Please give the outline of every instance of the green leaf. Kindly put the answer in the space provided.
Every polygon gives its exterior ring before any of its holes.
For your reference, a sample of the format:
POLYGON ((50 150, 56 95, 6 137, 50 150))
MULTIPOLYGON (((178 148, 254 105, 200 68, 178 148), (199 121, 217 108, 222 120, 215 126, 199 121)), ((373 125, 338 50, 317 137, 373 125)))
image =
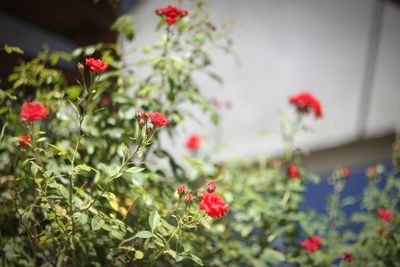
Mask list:
POLYGON ((145 168, 137 167, 132 167, 128 169, 127 168, 126 172, 135 173, 135 174, 138 173, 143 172, 141 171, 145 170, 145 168))
POLYGON ((11 46, 6 44, 3 47, 5 52, 8 54, 14 53, 19 54, 24 54, 24 51, 20 48, 15 46, 11 46))
POLYGON ((184 255, 189 258, 197 264, 201 266, 203 266, 204 265, 201 259, 197 256, 193 254, 186 254, 188 255, 184 255))
POLYGON ((134 238, 138 238, 147 239, 153 237, 153 233, 152 233, 149 231, 141 231, 137 233, 136 233, 134 237, 134 238))
POLYGON ((279 264, 277 263, 282 262, 285 260, 285 256, 279 251, 269 248, 265 248, 263 252, 263 258, 265 259, 270 263, 275 264, 279 264))
POLYGON ((89 219, 87 215, 83 213, 80 213, 77 218, 77 219, 81 225, 85 225, 88 221, 89 219))
POLYGON ((96 215, 95 215, 92 220, 91 223, 92 230, 96 231, 97 230, 101 229, 105 222, 100 216, 96 215))
POLYGON ((153 232, 160 224, 160 219, 161 219, 159 214, 158 213, 157 209, 156 211, 152 212, 149 217, 149 224, 153 232))
POLYGON ((74 168, 78 170, 76 171, 79 172, 79 170, 83 170, 89 172, 93 169, 89 166, 85 164, 81 164, 77 166, 74 168))
POLYGON ((33 162, 31 162, 31 171, 34 176, 36 176, 38 171, 38 170, 42 170, 42 168, 40 166, 33 162))
POLYGON ((51 147, 59 151, 58 155, 62 156, 67 154, 68 152, 66 150, 59 147, 55 145, 51 144, 49 144, 51 147))

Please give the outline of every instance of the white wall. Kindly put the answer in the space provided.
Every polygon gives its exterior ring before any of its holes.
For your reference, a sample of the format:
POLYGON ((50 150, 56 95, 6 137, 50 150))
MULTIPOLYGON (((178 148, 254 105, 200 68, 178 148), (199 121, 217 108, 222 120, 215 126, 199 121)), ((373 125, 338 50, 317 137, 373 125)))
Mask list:
MULTIPOLYGON (((299 91, 307 90, 319 97, 323 105, 324 116, 322 120, 309 120, 315 132, 298 137, 298 143, 309 149, 317 149, 334 146, 356 139, 358 135, 357 123, 363 77, 367 56, 367 50, 374 4, 374 0, 216 0, 211 3, 216 19, 234 19, 237 24, 234 31, 235 49, 241 60, 241 66, 237 66, 234 59, 219 52, 214 53, 215 69, 224 77, 225 82, 222 88, 213 82, 205 79, 200 81, 206 95, 215 96, 223 101, 228 100, 234 104, 230 110, 222 110, 222 123, 220 128, 188 122, 182 132, 182 139, 188 133, 198 133, 207 137, 207 142, 212 139, 221 141, 224 145, 224 149, 218 158, 226 159, 233 156, 246 156, 255 157, 262 154, 275 153, 280 147, 278 111, 292 111, 288 104, 288 96, 299 91), (269 130, 267 135, 260 135, 265 129, 269 130)), ((367 134, 376 135, 400 126, 399 106, 400 94, 400 24, 399 7, 389 5, 385 7, 382 38, 367 125, 367 134)), ((126 46, 126 51, 153 42, 158 37, 153 33, 158 18, 153 15, 155 8, 167 5, 169 2, 158 0, 148 0, 139 3, 133 12, 138 18, 138 32, 135 42, 126 46)), ((178 138, 170 147, 178 151, 184 151, 182 140, 178 138)), ((136 60, 135 56, 131 54, 126 60, 136 60)))

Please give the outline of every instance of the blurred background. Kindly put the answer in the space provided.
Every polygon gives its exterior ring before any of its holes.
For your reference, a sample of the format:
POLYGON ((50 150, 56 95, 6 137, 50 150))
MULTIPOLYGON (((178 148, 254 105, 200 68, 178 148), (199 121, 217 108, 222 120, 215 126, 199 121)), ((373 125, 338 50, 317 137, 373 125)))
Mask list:
MULTIPOLYGON (((237 56, 227 55, 221 52, 212 52, 214 70, 224 78, 223 86, 199 74, 198 81, 206 94, 221 111, 221 124, 214 127, 200 111, 193 110, 205 120, 185 122, 178 137, 166 144, 170 149, 182 154, 187 153, 183 143, 187 135, 194 133, 204 136, 206 151, 214 151, 216 145, 219 149, 214 158, 221 161, 237 158, 256 159, 265 155, 278 156, 282 145, 279 130, 279 111, 294 115, 293 108, 288 105, 288 96, 301 91, 309 91, 319 98, 323 106, 324 117, 320 119, 308 118, 308 123, 314 131, 299 136, 295 143, 311 152, 306 164, 317 173, 325 173, 338 166, 347 165, 356 171, 378 161, 389 162, 394 134, 400 126, 399 106, 400 92, 400 0, 257 0, 247 1, 231 0, 211 0, 216 25, 224 21, 233 23, 234 50, 237 56)), ((41 49, 44 42, 52 49, 70 52, 80 45, 115 41, 117 36, 109 31, 109 27, 119 14, 129 13, 136 16, 136 39, 131 43, 124 42, 124 54, 127 62, 139 60, 138 48, 154 43, 159 36, 155 29, 158 19, 154 14, 154 10, 170 3, 162 0, 148 0, 144 1, 122 0, 117 2, 101 1, 95 4, 88 0, 53 1, 1 0, 0 5, 0 43, 18 46, 27 52, 23 55, 28 59, 41 49)), ((0 76, 4 81, 17 59, 1 53, 0 76)), ((62 64, 61 68, 74 80, 75 65, 62 64)))

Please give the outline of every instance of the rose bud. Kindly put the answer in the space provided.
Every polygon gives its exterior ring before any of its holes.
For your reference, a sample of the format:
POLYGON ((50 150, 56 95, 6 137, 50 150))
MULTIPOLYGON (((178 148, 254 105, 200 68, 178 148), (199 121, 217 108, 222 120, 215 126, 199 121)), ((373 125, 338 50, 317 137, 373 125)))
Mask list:
POLYGON ((145 124, 145 120, 142 118, 140 118, 139 120, 139 124, 142 128, 145 124))
POLYGON ((192 194, 188 194, 187 196, 186 194, 185 200, 188 204, 189 203, 193 202, 193 198, 192 194))
POLYGON ((210 192, 214 192, 216 189, 216 182, 212 181, 208 183, 207 187, 207 191, 210 192))
POLYGON ((135 115, 136 119, 139 120, 141 119, 143 115, 142 114, 140 111, 137 111, 135 115))
POLYGON ((83 71, 84 69, 84 65, 82 63, 78 62, 77 64, 77 68, 79 71, 83 71))
POLYGON ((180 186, 179 184, 177 191, 180 196, 185 194, 185 186, 186 185, 182 184, 180 186))

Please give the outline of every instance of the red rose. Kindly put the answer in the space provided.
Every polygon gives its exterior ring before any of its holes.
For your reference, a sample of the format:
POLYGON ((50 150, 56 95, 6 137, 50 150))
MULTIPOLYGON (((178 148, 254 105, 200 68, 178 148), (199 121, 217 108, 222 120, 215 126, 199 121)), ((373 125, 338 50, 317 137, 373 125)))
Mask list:
POLYGON ((170 25, 174 24, 181 18, 187 15, 188 15, 188 11, 179 8, 171 5, 166 6, 168 7, 160 8, 156 9, 155 13, 159 16, 163 16, 166 23, 170 25))
POLYGON ((192 202, 193 202, 193 198, 192 194, 188 194, 187 196, 186 194, 185 201, 189 203, 192 202))
POLYGON ((379 208, 377 211, 377 213, 381 218, 382 223, 385 223, 393 219, 394 218, 394 214, 389 211, 390 210, 384 210, 386 209, 379 208))
POLYGON ((147 112, 146 111, 145 116, 149 118, 153 124, 159 127, 161 127, 169 123, 169 120, 162 114, 158 112, 147 112))
POLYGON ((179 195, 183 195, 185 192, 185 186, 186 185, 183 184, 179 185, 177 191, 179 195))
POLYGON ((300 174, 296 165, 295 164, 291 164, 288 168, 287 170, 287 174, 291 179, 296 180, 301 179, 300 174))
POLYGON ((210 217, 215 218, 220 218, 225 215, 228 211, 229 209, 229 205, 224 203, 224 201, 217 193, 213 192, 204 192, 203 197, 199 205, 200 209, 204 210, 210 217))
POLYGON ((48 114, 48 109, 42 104, 38 102, 27 102, 29 103, 24 103, 21 109, 20 116, 21 119, 25 121, 33 121, 45 118, 47 118, 48 114))
POLYGON ((108 64, 102 60, 100 59, 90 58, 86 58, 85 60, 85 64, 94 72, 101 72, 107 69, 108 68, 108 64))
POLYGON ((341 256, 342 260, 349 262, 352 262, 353 260, 353 255, 350 253, 343 252, 341 256))
POLYGON ((210 192, 214 192, 216 189, 216 182, 212 181, 208 183, 207 187, 207 191, 210 192))
POLYGON ((188 149, 193 150, 197 150, 201 147, 202 143, 202 137, 198 135, 194 134, 192 135, 190 135, 187 139, 185 145, 188 149))
POLYGON ((341 168, 337 171, 337 175, 340 177, 345 178, 349 176, 350 176, 350 169, 347 167, 343 167, 341 168))
POLYGON ((30 136, 19 136, 19 138, 23 140, 19 141, 18 140, 18 145, 23 146, 24 146, 28 145, 31 141, 30 136))
POLYGON ((319 100, 311 94, 307 92, 303 92, 296 95, 291 96, 289 100, 290 103, 296 106, 298 112, 303 113, 308 113, 312 110, 317 118, 321 118, 323 114, 321 106, 319 100))
POLYGON ((309 254, 320 249, 321 243, 320 237, 318 236, 310 236, 310 237, 306 239, 301 242, 301 246, 305 248, 309 254))

